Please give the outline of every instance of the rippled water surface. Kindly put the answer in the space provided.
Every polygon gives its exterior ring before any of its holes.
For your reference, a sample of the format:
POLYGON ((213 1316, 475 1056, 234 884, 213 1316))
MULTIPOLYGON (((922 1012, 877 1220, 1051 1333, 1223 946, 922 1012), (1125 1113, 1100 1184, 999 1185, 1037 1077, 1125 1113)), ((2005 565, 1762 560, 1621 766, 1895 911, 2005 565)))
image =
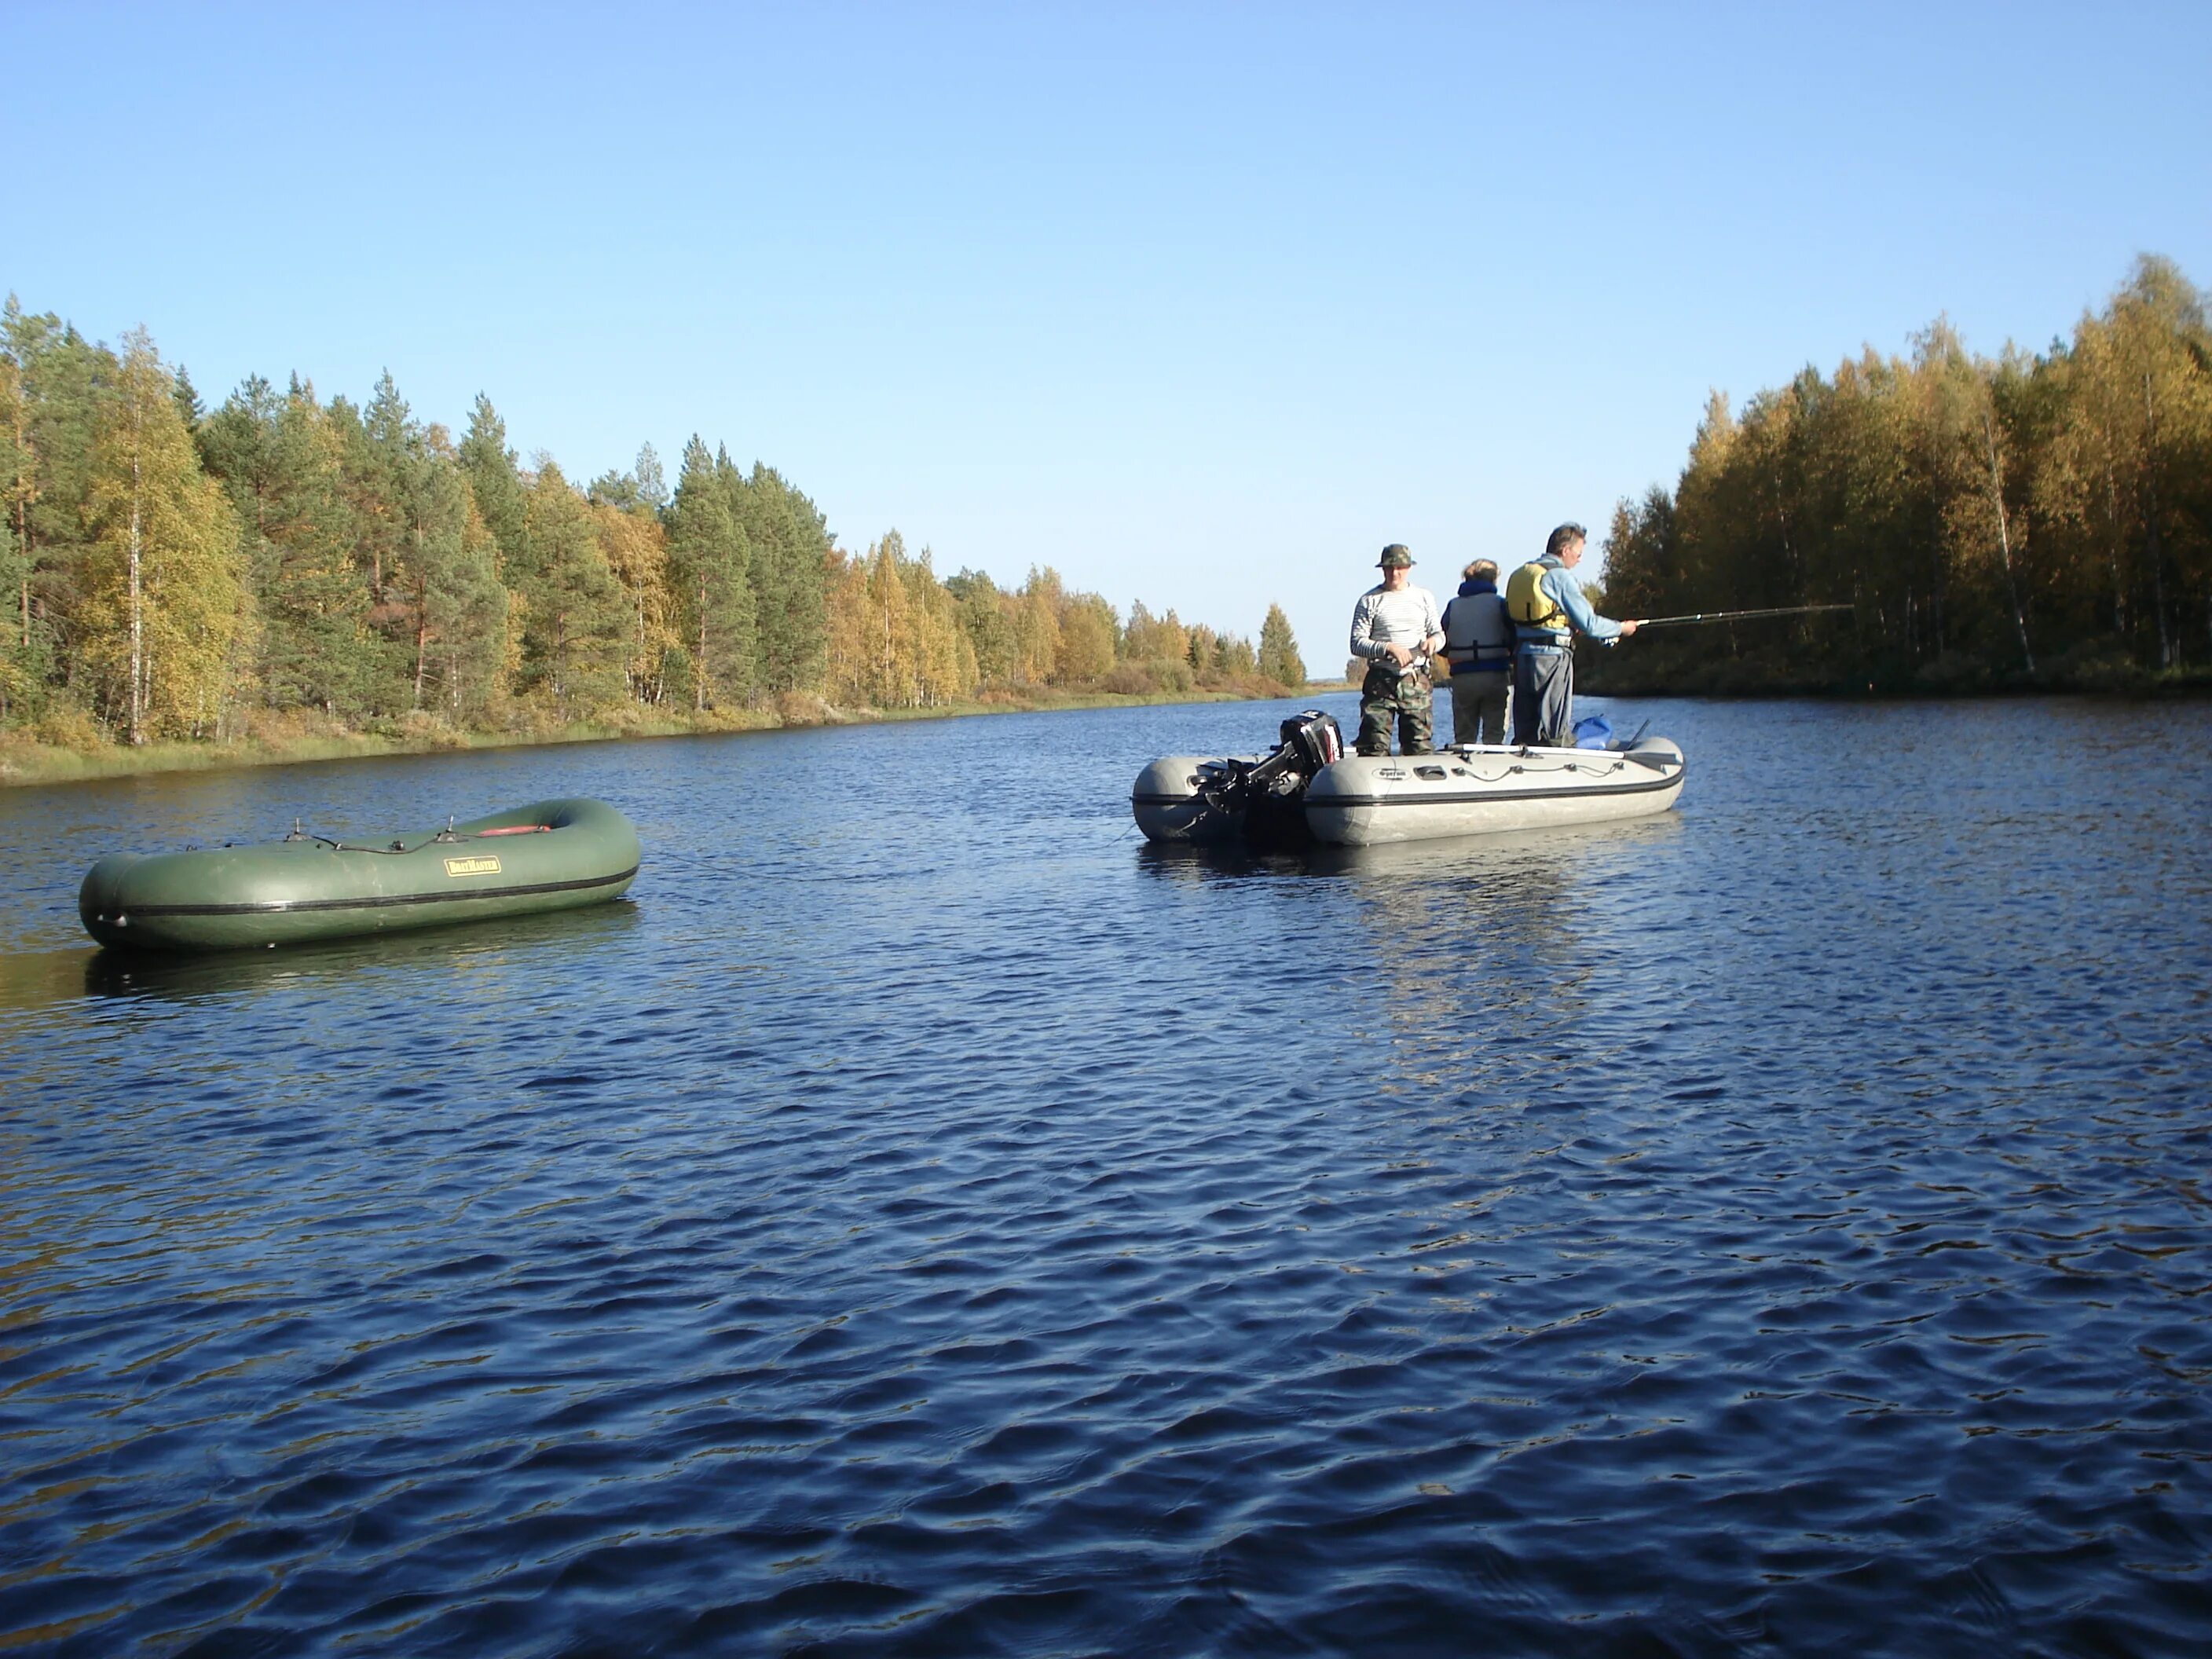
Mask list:
POLYGON ((2206 1176, 2212 1161, 2212 710, 2020 702, 1964 706, 1615 705, 1685 744, 1692 768, 1679 811, 1628 826, 1297 858, 1162 856, 1128 827, 1128 785, 1155 754, 1258 748, 1287 704, 1115 711, 325 766, 0 795, 0 1647, 64 1654, 2200 1654, 2212 1645, 2212 1340, 2206 1176), (636 819, 647 851, 630 902, 526 921, 149 968, 94 953, 76 928, 75 884, 98 854, 317 829, 368 835, 565 793, 604 796, 636 819))

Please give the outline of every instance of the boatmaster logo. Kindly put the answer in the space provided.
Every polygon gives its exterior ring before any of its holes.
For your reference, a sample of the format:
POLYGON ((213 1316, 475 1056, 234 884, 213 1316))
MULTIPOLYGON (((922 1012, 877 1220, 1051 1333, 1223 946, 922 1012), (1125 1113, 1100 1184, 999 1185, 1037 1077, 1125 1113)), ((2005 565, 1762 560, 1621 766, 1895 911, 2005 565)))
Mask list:
POLYGON ((499 873, 501 870, 500 860, 495 855, 448 857, 443 860, 448 877, 462 877, 499 873))

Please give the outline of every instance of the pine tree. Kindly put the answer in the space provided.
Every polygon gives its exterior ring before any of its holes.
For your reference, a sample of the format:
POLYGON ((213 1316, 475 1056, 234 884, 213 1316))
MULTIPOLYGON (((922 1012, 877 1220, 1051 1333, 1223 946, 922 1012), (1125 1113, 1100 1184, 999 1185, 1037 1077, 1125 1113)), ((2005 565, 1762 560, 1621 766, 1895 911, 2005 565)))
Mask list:
POLYGON ((385 615, 395 633, 408 678, 407 705, 410 708, 481 709, 493 695, 505 647, 506 595, 498 584, 480 517, 475 517, 467 483, 453 455, 420 430, 409 431, 403 451, 390 462, 400 515, 400 534, 385 615))
POLYGON ((620 512, 635 513, 647 511, 635 475, 611 470, 591 481, 584 492, 588 501, 596 507, 608 507, 620 512))
POLYGON ((198 441, 209 471, 224 483, 242 528, 243 563, 259 621, 254 674, 266 705, 276 709, 313 708, 339 720, 362 719, 374 710, 385 648, 370 630, 370 591, 354 565, 359 532, 345 476, 346 438, 309 385, 295 377, 281 401, 265 379, 251 377, 204 424, 198 441))
POLYGON ((85 526, 93 443, 105 386, 112 380, 118 364, 105 348, 90 344, 54 314, 27 315, 11 294, 0 314, 1 348, 15 376, 19 402, 10 434, 19 461, 8 505, 15 569, 10 632, 25 679, 22 708, 52 701, 79 702, 84 690, 79 652, 86 603, 82 578, 88 548, 85 526))
MULTIPOLYGON (((374 652, 362 664, 374 705, 382 711, 440 709, 450 718, 464 709, 480 714, 498 694, 507 643, 507 596, 499 586, 491 548, 459 455, 441 427, 427 428, 413 418, 387 370, 357 422, 345 406, 333 405, 347 500, 354 525, 353 570, 369 599, 374 652)), ((488 459, 495 477, 505 452, 495 437, 488 459)))
POLYGON ((656 451, 649 442, 641 447, 632 471, 625 472, 611 470, 592 481, 585 494, 592 503, 634 514, 656 516, 666 507, 669 499, 664 474, 656 451))
MULTIPOLYGON (((35 711, 42 700, 49 663, 42 653, 34 653, 29 579, 31 571, 27 532, 29 508, 37 498, 36 456, 31 438, 29 395, 9 338, 0 338, 0 726, 35 711)), ((13 325, 20 311, 12 295, 9 301, 8 323, 13 325)))
POLYGON ((491 717, 508 694, 510 666, 520 657, 514 597, 499 579, 496 544, 471 500, 459 552, 447 586, 433 598, 433 637, 438 643, 444 705, 457 723, 479 722, 491 717))
POLYGON ((173 370, 173 394, 180 419, 189 434, 195 433, 206 415, 204 405, 185 368, 180 363, 173 370))
POLYGON ((571 720, 619 703, 623 692, 622 650, 626 633, 621 589, 604 556, 588 503, 570 486, 551 458, 540 455, 538 469, 526 497, 521 552, 510 562, 508 574, 523 608, 520 687, 542 695, 562 717, 571 720))

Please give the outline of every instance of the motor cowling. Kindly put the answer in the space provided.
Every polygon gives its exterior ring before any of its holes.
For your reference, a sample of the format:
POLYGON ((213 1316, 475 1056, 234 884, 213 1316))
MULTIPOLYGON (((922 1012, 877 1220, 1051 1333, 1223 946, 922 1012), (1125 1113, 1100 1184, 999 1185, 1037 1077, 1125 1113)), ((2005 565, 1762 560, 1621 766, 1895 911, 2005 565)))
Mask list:
POLYGON ((1322 711, 1309 709, 1282 721, 1278 739, 1282 746, 1296 751, 1291 765, 1308 780, 1323 767, 1342 757, 1345 750, 1341 731, 1334 717, 1322 711))

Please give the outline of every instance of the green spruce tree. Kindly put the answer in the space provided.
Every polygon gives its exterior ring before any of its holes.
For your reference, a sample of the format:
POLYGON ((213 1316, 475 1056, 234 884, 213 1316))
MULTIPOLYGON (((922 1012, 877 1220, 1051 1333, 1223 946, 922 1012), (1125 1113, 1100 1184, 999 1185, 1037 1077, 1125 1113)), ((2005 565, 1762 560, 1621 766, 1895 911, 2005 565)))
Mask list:
POLYGON ((472 408, 469 427, 459 447, 459 460, 470 485, 475 504, 503 562, 519 555, 526 537, 526 493, 514 451, 507 447, 505 425, 487 397, 479 393, 472 408))
POLYGON ((832 540, 820 510, 773 469, 757 462, 750 476, 741 475, 722 451, 717 456, 717 471, 730 495, 733 516, 751 554, 750 577, 756 597, 760 682, 770 693, 809 689, 819 685, 827 664, 828 594, 832 540))
POLYGON ((685 655, 693 708, 702 711, 720 702, 738 703, 750 696, 758 674, 757 600, 751 580, 749 543, 732 511, 730 486, 696 434, 685 447, 674 498, 667 514, 669 574, 675 611, 676 633, 685 655))
POLYGON ((1307 672, 1301 657, 1288 619, 1279 605, 1271 604, 1262 623, 1257 653, 1257 672, 1265 678, 1293 690, 1302 690, 1307 683, 1307 672))

